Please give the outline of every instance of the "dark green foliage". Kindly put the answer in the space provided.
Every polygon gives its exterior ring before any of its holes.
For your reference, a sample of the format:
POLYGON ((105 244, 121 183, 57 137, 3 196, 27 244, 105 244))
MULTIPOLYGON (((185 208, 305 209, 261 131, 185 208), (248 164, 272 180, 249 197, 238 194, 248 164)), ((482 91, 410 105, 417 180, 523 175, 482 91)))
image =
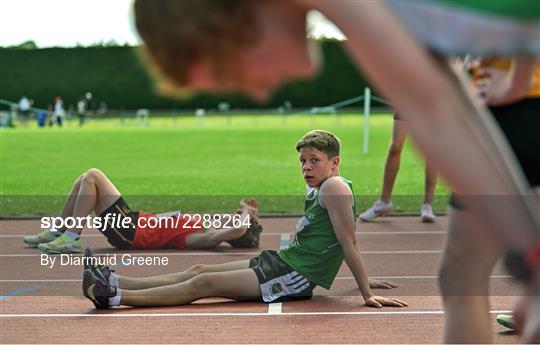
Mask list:
MULTIPOLYGON (((63 48, 33 49, 16 49, 8 48, 0 49, 0 98, 16 102, 23 94, 35 100, 35 106, 44 108, 53 103, 54 96, 62 96, 67 108, 75 103, 86 91, 91 91, 97 103, 105 101, 110 109, 135 109, 139 108, 170 109, 216 108, 219 101, 229 101, 233 109, 254 107, 258 106, 242 95, 224 95, 216 97, 207 95, 199 95, 193 98, 180 101, 157 96, 153 91, 150 79, 136 54, 136 47, 117 47, 63 48)), ((292 82, 277 91, 269 103, 263 106, 276 107, 282 105, 285 100, 289 100, 294 107, 308 107, 318 105, 326 105, 362 94, 365 82, 353 66, 344 51, 341 43, 336 41, 324 41, 322 45, 324 56, 324 66, 319 75, 313 80, 292 82)))

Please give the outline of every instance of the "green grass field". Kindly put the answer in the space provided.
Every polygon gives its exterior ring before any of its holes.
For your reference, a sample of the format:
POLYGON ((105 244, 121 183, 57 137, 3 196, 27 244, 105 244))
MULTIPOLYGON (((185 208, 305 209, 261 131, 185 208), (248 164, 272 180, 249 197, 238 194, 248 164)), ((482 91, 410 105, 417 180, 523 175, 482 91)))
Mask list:
MULTIPOLYGON (((75 178, 84 171, 95 166, 105 172, 124 195, 155 196, 128 200, 133 207, 154 210, 166 210, 171 200, 179 200, 177 196, 192 196, 182 201, 183 210, 215 203, 229 195, 234 201, 240 196, 273 196, 261 201, 261 212, 297 212, 302 210, 301 197, 305 190, 294 145, 306 131, 317 128, 331 131, 340 137, 342 144, 341 174, 353 181, 359 207, 364 207, 374 201, 380 191, 384 162, 392 127, 391 115, 377 115, 370 118, 370 151, 368 155, 362 155, 363 129, 363 116, 352 114, 337 117, 328 115, 307 116, 246 116, 193 118, 151 118, 148 126, 139 126, 130 122, 122 127, 118 119, 95 121, 80 129, 73 123, 63 128, 21 128, 1 130, 1 192, 4 201, 1 214, 38 214, 58 212, 63 198, 69 191, 75 178)), ((393 194, 403 196, 394 202, 398 211, 417 211, 420 205, 424 179, 423 164, 408 142, 402 156, 401 167, 393 194)), ((437 200, 438 210, 443 210, 448 190, 439 184, 436 194, 442 196, 437 200)))

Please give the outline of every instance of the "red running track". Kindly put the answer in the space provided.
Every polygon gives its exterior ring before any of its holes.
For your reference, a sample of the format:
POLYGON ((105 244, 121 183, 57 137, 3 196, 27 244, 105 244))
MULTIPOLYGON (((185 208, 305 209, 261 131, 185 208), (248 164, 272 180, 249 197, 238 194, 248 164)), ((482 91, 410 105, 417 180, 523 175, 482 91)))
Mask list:
MULTIPOLYGON (((312 300, 269 305, 255 302, 237 302, 221 299, 206 299, 187 306, 163 308, 116 308, 112 310, 97 311, 80 293, 81 267, 57 264, 52 268, 41 265, 39 251, 25 247, 21 240, 22 236, 39 231, 39 220, 0 221, 0 303, 1 343, 186 343, 195 344, 300 343, 322 344, 375 343, 439 343, 442 339, 443 314, 435 277, 445 237, 446 217, 439 217, 435 224, 422 224, 417 217, 386 217, 369 224, 359 224, 357 235, 360 247, 370 276, 390 279, 399 283, 401 287, 391 290, 376 290, 379 295, 399 297, 409 303, 409 308, 391 308, 375 309, 366 307, 348 268, 344 264, 330 292, 318 287, 312 300)), ((168 257, 168 264, 161 266, 118 266, 120 274, 138 276, 169 273, 183 270, 194 264, 249 259, 263 249, 278 249, 282 240, 289 239, 297 219, 291 218, 265 218, 262 245, 258 250, 240 250, 223 247, 213 251, 121 251, 111 248, 103 236, 96 232, 83 234, 84 245, 91 245, 101 254, 129 254, 133 256, 168 257)), ((520 291, 498 264, 493 272, 491 284, 494 338, 495 343, 517 343, 518 336, 504 330, 494 322, 496 312, 510 309, 516 294, 520 291)))

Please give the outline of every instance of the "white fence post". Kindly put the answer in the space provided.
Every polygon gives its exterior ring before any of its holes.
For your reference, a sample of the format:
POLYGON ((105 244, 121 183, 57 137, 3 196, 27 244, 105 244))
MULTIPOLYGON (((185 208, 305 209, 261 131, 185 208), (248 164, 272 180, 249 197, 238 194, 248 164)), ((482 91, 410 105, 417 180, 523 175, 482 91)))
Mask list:
POLYGON ((365 87, 364 92, 364 134, 363 153, 364 155, 368 154, 369 148, 369 127, 370 107, 370 100, 371 96, 370 93, 370 89, 367 87, 365 87))

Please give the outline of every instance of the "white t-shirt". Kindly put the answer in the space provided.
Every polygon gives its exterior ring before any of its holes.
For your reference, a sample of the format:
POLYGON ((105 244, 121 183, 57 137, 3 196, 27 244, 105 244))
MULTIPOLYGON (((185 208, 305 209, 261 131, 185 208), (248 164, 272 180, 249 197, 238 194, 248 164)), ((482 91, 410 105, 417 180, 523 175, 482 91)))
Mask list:
POLYGON ((84 114, 85 112, 86 105, 84 101, 82 100, 80 100, 77 104, 78 113, 80 114, 84 114))
POLYGON ((57 100, 55 103, 54 107, 54 111, 55 115, 60 116, 64 116, 65 112, 63 106, 63 101, 61 100, 57 100))
POLYGON ((22 97, 19 102, 19 109, 22 111, 26 111, 30 109, 30 103, 27 97, 22 97))

